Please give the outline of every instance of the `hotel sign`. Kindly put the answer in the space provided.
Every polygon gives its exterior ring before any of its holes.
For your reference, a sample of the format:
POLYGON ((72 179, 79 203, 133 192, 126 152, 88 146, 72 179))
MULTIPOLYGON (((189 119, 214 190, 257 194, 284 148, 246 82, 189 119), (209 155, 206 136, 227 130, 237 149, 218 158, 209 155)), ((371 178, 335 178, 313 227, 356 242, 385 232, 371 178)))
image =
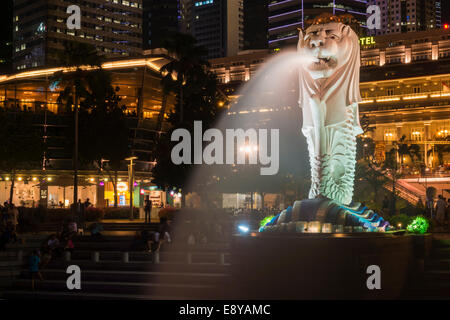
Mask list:
POLYGON ((369 45, 376 44, 374 37, 362 37, 359 39, 360 45, 369 45))

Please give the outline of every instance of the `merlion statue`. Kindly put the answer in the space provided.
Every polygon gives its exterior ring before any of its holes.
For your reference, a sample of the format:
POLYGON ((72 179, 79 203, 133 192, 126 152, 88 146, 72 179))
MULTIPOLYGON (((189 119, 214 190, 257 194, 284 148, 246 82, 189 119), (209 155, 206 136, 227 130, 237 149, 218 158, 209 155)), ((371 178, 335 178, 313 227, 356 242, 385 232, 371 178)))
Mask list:
POLYGON ((389 223, 373 211, 361 204, 352 201, 354 185, 356 158, 356 136, 363 133, 359 120, 358 104, 361 100, 359 90, 360 52, 358 36, 349 25, 342 23, 343 19, 334 16, 316 19, 304 33, 300 30, 299 34, 298 53, 306 58, 301 61, 309 61, 299 68, 299 105, 302 109, 303 119, 302 131, 307 141, 311 167, 311 185, 309 199, 298 201, 276 216, 268 223, 261 227, 260 231, 292 231, 303 232, 304 224, 310 222, 333 225, 338 230, 348 227, 358 231, 384 231, 389 228, 389 223))
POLYGON ((303 126, 302 131, 307 140, 311 167, 311 187, 309 197, 325 196, 347 206, 352 202, 356 156, 356 136, 363 133, 359 121, 358 104, 361 100, 359 89, 360 52, 358 35, 348 26, 339 22, 331 22, 323 24, 314 24, 307 29, 304 35, 300 29, 298 49, 299 54, 312 58, 314 61, 301 67, 299 74, 300 99, 299 104, 302 109, 303 117, 303 126))

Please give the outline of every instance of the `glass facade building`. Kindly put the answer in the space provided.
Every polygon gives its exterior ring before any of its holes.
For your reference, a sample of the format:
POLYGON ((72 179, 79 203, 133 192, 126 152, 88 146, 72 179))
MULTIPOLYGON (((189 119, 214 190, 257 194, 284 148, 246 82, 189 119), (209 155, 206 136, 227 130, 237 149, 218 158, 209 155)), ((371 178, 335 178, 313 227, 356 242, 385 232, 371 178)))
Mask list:
POLYGON ((307 21, 325 12, 338 15, 345 14, 350 14, 356 18, 360 23, 362 27, 366 27, 366 17, 367 1, 359 0, 273 0, 269 2, 269 15, 268 19, 269 31, 269 48, 278 48, 286 46, 293 46, 297 44, 298 40, 298 28, 304 28, 307 21))
POLYGON ((14 0, 13 29, 13 70, 21 70, 46 66, 57 65, 57 52, 63 49, 63 43, 68 40, 88 43, 93 45, 108 58, 129 57, 142 55, 142 0, 91 0, 87 1, 57 0, 14 0), (69 15, 66 9, 71 5, 78 5, 81 10, 81 30, 71 30, 67 28, 67 19, 69 15))

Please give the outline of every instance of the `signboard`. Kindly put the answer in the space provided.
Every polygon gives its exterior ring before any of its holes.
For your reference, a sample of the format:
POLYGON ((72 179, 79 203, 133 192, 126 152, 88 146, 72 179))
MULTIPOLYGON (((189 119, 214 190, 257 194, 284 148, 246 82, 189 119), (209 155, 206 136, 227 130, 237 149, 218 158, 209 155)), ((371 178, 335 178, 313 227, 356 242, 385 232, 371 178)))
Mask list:
POLYGON ((359 39, 360 45, 371 45, 376 44, 374 37, 362 37, 359 39))

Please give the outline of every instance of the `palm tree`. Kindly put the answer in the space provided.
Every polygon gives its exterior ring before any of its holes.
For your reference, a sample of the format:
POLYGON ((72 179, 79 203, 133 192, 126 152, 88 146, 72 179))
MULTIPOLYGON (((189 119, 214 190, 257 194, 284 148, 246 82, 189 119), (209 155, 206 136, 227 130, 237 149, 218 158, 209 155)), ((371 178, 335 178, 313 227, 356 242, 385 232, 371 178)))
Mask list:
POLYGON ((409 144, 405 143, 406 137, 407 136, 403 135, 397 144, 398 148, 398 156, 399 154, 401 164, 403 165, 404 159, 407 155, 411 160, 414 164, 416 157, 418 161, 419 160, 421 159, 420 146, 416 144, 409 144))
POLYGON ((189 35, 179 33, 175 33, 172 37, 168 38, 163 42, 163 46, 168 52, 172 56, 173 60, 162 67, 160 71, 163 78, 162 83, 165 94, 170 91, 178 91, 178 99, 180 114, 179 123, 184 123, 184 102, 185 90, 184 86, 188 81, 191 86, 201 79, 203 79, 207 68, 210 66, 208 61, 204 58, 207 54, 207 50, 203 47, 196 45, 196 39, 189 35))
POLYGON ((88 92, 88 80, 93 77, 99 76, 103 73, 101 67, 104 58, 97 54, 96 48, 89 44, 68 41, 64 43, 64 50, 57 53, 58 59, 61 66, 71 69, 70 72, 59 71, 54 74, 53 79, 59 85, 64 88, 58 99, 59 103, 65 102, 67 108, 73 105, 75 134, 74 139, 74 157, 73 161, 74 177, 74 199, 75 209, 78 198, 78 132, 79 110, 79 100, 87 96, 88 92), (88 70, 86 67, 90 67, 88 70))
MULTIPOLYGON (((437 144, 435 145, 434 145, 432 149, 428 150, 427 154, 428 158, 433 152, 433 149, 434 147, 434 151, 437 153, 438 157, 438 161, 439 165, 443 165, 444 161, 443 157, 444 155, 444 153, 449 153, 450 151, 450 145, 446 144, 437 144)), ((447 142, 450 141, 450 136, 448 136, 444 138, 442 137, 437 137, 436 140, 439 141, 443 141, 447 142)))

